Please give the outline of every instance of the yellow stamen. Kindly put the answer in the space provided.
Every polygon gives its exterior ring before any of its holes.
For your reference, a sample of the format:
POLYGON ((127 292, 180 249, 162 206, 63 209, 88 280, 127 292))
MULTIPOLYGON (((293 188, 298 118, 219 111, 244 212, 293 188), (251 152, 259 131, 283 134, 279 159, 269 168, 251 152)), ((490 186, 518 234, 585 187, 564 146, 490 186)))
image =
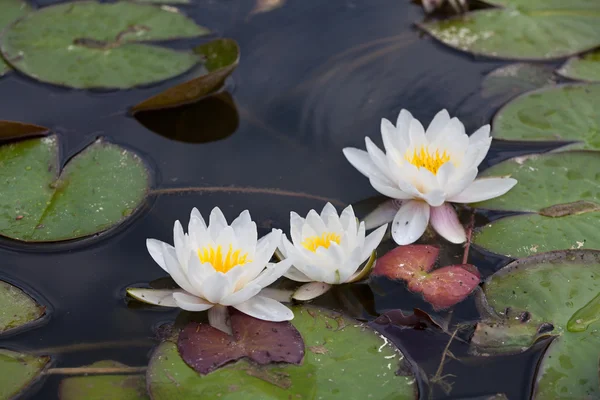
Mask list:
POLYGON ((413 153, 407 152, 405 156, 406 160, 415 166, 419 168, 425 168, 434 174, 437 174, 437 172, 442 165, 450 160, 450 157, 445 150, 441 155, 438 149, 434 153, 430 153, 426 146, 422 146, 418 152, 415 148, 413 153))
POLYGON ((203 263, 210 263, 216 271, 226 273, 234 267, 238 265, 243 265, 251 262, 246 252, 242 254, 241 249, 233 250, 232 245, 230 245, 227 253, 223 254, 223 250, 222 246, 212 247, 214 246, 208 246, 198 250, 198 256, 202 264, 203 263))
POLYGON ((302 244, 305 248, 315 253, 318 247, 322 247, 329 248, 332 242, 340 244, 341 237, 337 233, 326 232, 319 236, 313 236, 305 239, 302 244))

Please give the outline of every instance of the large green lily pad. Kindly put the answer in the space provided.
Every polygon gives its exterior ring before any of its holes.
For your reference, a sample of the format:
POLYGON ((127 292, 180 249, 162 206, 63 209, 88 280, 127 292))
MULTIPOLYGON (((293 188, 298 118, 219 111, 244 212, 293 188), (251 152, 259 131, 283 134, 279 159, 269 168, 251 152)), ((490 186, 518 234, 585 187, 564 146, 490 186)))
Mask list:
POLYGON ((551 334, 556 336, 546 351, 538 372, 534 399, 579 399, 600 397, 598 370, 598 357, 600 353, 600 338, 597 333, 600 328, 598 317, 600 309, 600 251, 561 251, 542 254, 514 262, 503 268, 490 277, 484 284, 484 291, 489 305, 499 316, 510 317, 507 313, 512 315, 527 312, 527 324, 537 326, 541 324, 551 324, 551 334))
MULTIPOLYGON (((60 385, 59 392, 59 398, 62 400, 78 400, 82 399, 91 400, 142 400, 149 399, 146 390, 145 378, 144 375, 136 374, 133 375, 108 374, 104 375, 97 375, 70 377, 63 380, 60 385)), ((116 368, 125 367, 125 365, 116 361, 108 360, 104 360, 93 363, 88 367, 97 368, 116 368)))
POLYGON ((564 77, 577 80, 592 82, 600 82, 600 50, 596 50, 579 57, 571 57, 557 72, 564 77))
POLYGON ((535 214, 516 215, 500 219, 487 224, 475 232, 472 242, 493 252, 513 257, 522 257, 552 250, 571 249, 600 249, 600 199, 600 152, 582 151, 570 151, 512 159, 498 164, 484 171, 483 176, 510 175, 519 182, 513 189, 503 196, 476 204, 478 208, 531 212, 535 214))
MULTIPOLYGON (((20 0, 0 0, 0 10, 3 10, 0 14, 0 33, 11 23, 22 16, 31 11, 31 7, 24 1, 20 0)), ((4 60, 0 55, 0 77, 2 76, 11 70, 11 68, 4 60)))
POLYGON ((77 88, 126 88, 153 83, 176 76, 187 71, 199 61, 200 57, 192 52, 183 52, 138 42, 195 37, 209 33, 206 29, 199 26, 175 9, 165 9, 149 4, 139 4, 130 2, 100 3, 89 1, 83 1, 50 6, 29 14, 9 27, 2 37, 1 49, 5 59, 15 68, 35 79, 45 82, 77 88))
POLYGON ((445 20, 428 23, 421 25, 424 30, 448 46, 472 53, 499 58, 544 60, 566 57, 600 46, 600 3, 592 0, 525 0, 493 0, 487 2, 500 7, 471 12, 461 16, 445 20))
POLYGON ((50 361, 50 358, 45 356, 33 356, 5 349, 0 349, 0 400, 9 400, 15 398, 25 390, 38 378, 50 361))
POLYGON ((294 307, 295 318, 292 322, 302 335, 306 346, 305 357, 301 366, 276 364, 261 367, 244 360, 223 367, 202 377, 187 365, 181 358, 174 342, 166 341, 157 348, 151 359, 147 375, 148 389, 153 400, 213 398, 226 399, 245 399, 254 398, 263 400, 274 399, 301 398, 305 399, 337 397, 341 398, 414 399, 417 394, 417 384, 414 377, 396 373, 405 360, 400 351, 368 327, 334 312, 308 307, 294 307))
POLYGON ((143 161, 134 153, 100 139, 70 160, 61 172, 59 168, 59 149, 57 135, 6 144, 0 148, 0 178, 5 185, 0 194, 0 234, 14 239, 31 242, 41 242, 67 240, 86 236, 106 230, 126 220, 143 202, 149 187, 149 174, 143 161))
POLYGON ((39 305, 28 295, 18 288, 4 281, 0 281, 0 334, 25 325, 42 317, 45 313, 45 307, 39 305))
POLYGON ((600 116, 595 107, 600 101, 600 85, 582 84, 572 84, 553 87, 527 93, 513 100, 500 110, 494 118, 492 134, 495 139, 537 141, 570 142, 578 142, 569 148, 579 148, 595 150, 600 150, 600 116))

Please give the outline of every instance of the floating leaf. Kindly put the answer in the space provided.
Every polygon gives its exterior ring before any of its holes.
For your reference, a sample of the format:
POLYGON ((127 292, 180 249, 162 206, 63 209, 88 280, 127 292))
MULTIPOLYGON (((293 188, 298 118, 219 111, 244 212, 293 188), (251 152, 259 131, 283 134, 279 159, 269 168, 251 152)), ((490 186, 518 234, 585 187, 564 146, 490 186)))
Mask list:
POLYGON ((474 11, 461 16, 445 20, 422 24, 421 28, 448 46, 471 53, 500 58, 545 60, 560 58, 582 52, 600 46, 600 2, 585 0, 546 0, 542 1, 522 0, 488 1, 488 3, 504 7, 474 11))
MULTIPOLYGON (((0 0, 0 8, 2 11, 0 14, 0 33, 10 24, 17 19, 23 16, 27 13, 31 11, 31 7, 24 0, 0 0)), ((4 60, 0 55, 0 77, 1 77, 12 69, 4 60)))
POLYGON ((135 113, 136 120, 153 132, 173 140, 189 143, 205 143, 225 139, 234 133, 239 125, 239 115, 233 99, 229 93, 223 92, 208 96, 194 103, 168 109, 144 111, 135 113))
POLYGON ((446 266, 431 272, 440 252, 438 247, 427 245, 409 245, 407 246, 399 246, 387 253, 382 257, 378 259, 372 275, 377 276, 383 276, 393 279, 405 280, 410 291, 423 294, 424 299, 431 304, 436 310, 448 308, 462 301, 476 288, 480 281, 479 273, 475 267, 467 264, 446 266))
POLYGON ((291 322, 300 332, 306 345, 305 356, 301 365, 275 364, 260 366, 243 359, 235 363, 227 365, 206 375, 200 375, 188 366, 179 356, 175 343, 166 341, 157 348, 151 359, 147 375, 148 389, 153 400, 177 399, 182 400, 204 398, 218 398, 227 400, 248 399, 274 400, 292 398, 329 398, 332 394, 340 398, 366 398, 415 399, 417 395, 417 385, 414 377, 395 374, 405 359, 399 351, 371 329, 337 313, 310 307, 294 307, 295 318, 291 322))
POLYGON ((0 195, 0 206, 5 211, 0 217, 0 234, 14 239, 32 242, 59 241, 83 237, 106 230, 124 221, 142 204, 149 187, 149 175, 144 163, 136 154, 100 139, 95 142, 68 162, 61 173, 58 169, 58 139, 55 135, 8 144, 0 147, 0 179, 5 183, 0 195))
POLYGON ((507 160, 484 171, 483 176, 510 175, 519 183, 505 195, 491 200, 476 204, 477 207, 499 210, 538 212, 536 214, 516 215, 500 219, 487 224, 475 232, 472 242, 493 252, 517 258, 553 250, 589 248, 600 249, 600 237, 597 233, 600 219, 600 203, 596 203, 600 196, 600 153, 585 151, 569 151, 507 160))
POLYGON ((199 46, 194 49, 195 53, 203 57, 204 64, 199 76, 168 89, 138 104, 131 109, 133 113, 144 110, 160 109, 174 107, 184 104, 191 103, 218 90, 223 84, 225 80, 235 69, 239 62, 240 51, 237 42, 232 39, 218 39, 213 41, 199 46))
POLYGON ((536 327, 543 323, 550 324, 554 327, 552 334, 557 336, 545 352, 536 380, 535 399, 579 399, 600 397, 599 379, 597 366, 600 340, 597 334, 600 324, 597 319, 587 320, 590 324, 584 329, 569 330, 569 323, 575 315, 588 315, 591 306, 597 313, 597 305, 595 299, 600 291, 600 251, 562 251, 542 254, 514 262, 503 268, 486 280, 484 290, 489 306, 499 314, 528 312, 530 318, 527 323, 536 327))
POLYGON ((289 322, 273 322, 256 319, 238 311, 231 309, 230 314, 231 328, 234 335, 229 335, 205 323, 190 322, 181 332, 178 339, 178 349, 184 361, 190 366, 202 374, 207 374, 228 363, 245 357, 261 365, 273 363, 282 363, 300 364, 304 356, 304 343, 298 330, 289 322))
POLYGON ((78 88, 126 88, 153 83, 179 75, 187 71, 200 60, 196 54, 139 43, 143 41, 156 41, 200 36, 209 32, 174 9, 164 9, 148 4, 138 4, 130 2, 102 3, 91 1, 82 1, 49 6, 29 14, 9 27, 3 34, 1 49, 6 60, 19 71, 39 81, 78 88))
POLYGON ((600 82, 600 50, 596 50, 582 56, 571 58, 556 72, 565 77, 576 80, 592 82, 600 82))
POLYGON ((20 139, 30 137, 41 136, 46 134, 49 132, 48 128, 32 124, 30 124, 14 121, 10 121, 0 120, 0 140, 7 140, 20 139))
POLYGON ((0 281, 0 334, 25 325, 42 317, 45 313, 45 308, 36 303, 31 297, 18 288, 4 281, 0 281))
MULTIPOLYGON (((146 389, 145 379, 144 375, 137 374, 131 375, 107 374, 103 375, 80 376, 67 378, 62 381, 59 388, 59 398, 62 400, 103 400, 107 399, 114 400, 142 400, 149 399, 146 389)), ((104 360, 93 363, 88 367, 97 368, 115 368, 126 367, 125 365, 115 361, 109 360, 104 360)))
POLYGON ((594 106, 600 102, 600 85, 590 85, 574 84, 572 85, 562 85, 530 92, 516 98, 501 109, 494 118, 492 135, 495 139, 562 142, 577 142, 572 147, 595 150, 600 150, 600 115, 594 106))
POLYGON ((545 324, 538 325, 523 321, 518 318, 511 318, 507 316, 499 321, 483 321, 477 324, 475 331, 471 339, 472 352, 482 355, 513 354, 520 353, 531 347, 538 339, 550 334, 543 329, 545 324))
POLYGON ((495 69, 484 77, 481 85, 482 97, 487 98, 498 96, 512 96, 553 84, 555 81, 553 68, 545 65, 525 63, 514 63, 495 69))
POLYGON ((0 400, 7 400, 14 399, 22 393, 38 378, 50 361, 50 358, 45 356, 38 357, 17 352, 6 349, 0 349, 0 400))

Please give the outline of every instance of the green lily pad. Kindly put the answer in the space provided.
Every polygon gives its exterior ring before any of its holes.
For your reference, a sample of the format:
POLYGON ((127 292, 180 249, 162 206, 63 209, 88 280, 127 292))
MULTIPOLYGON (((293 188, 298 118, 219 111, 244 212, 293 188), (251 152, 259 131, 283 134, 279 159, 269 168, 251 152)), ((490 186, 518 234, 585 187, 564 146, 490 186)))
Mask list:
MULTIPOLYGON (((24 1, 20 0, 0 0, 0 8, 2 11, 0 14, 0 32, 4 30, 11 23, 31 11, 31 7, 24 1)), ((0 78, 12 69, 10 66, 0 55, 0 78)))
POLYGON ((6 349, 0 349, 0 400, 7 400, 14 399, 28 388, 33 383, 37 380, 50 361, 50 358, 45 356, 38 357, 17 352, 6 349))
POLYGON ((9 27, 4 33, 1 45, 3 56, 14 68, 33 78, 44 82, 76 88, 126 88, 158 82, 182 74, 194 66, 201 58, 191 52, 183 52, 141 43, 143 41, 154 41, 201 36, 209 32, 175 9, 165 9, 149 4, 138 4, 130 2, 104 3, 82 1, 51 6, 29 14, 9 27))
POLYGON ((132 112, 136 112, 146 110, 169 108, 191 103, 218 90, 223 84, 225 80, 235 69, 239 63, 240 51, 239 47, 236 41, 232 39, 218 39, 199 46, 194 49, 194 53, 202 56, 204 63, 198 72, 199 76, 168 89, 138 104, 132 108, 132 112))
POLYGON ((572 57, 556 72, 563 76, 570 79, 591 82, 600 82, 600 50, 596 50, 579 57, 572 57))
POLYGON ((515 63, 497 68, 485 76, 481 84, 481 93, 482 97, 487 98, 498 96, 514 96, 532 90, 538 89, 544 86, 553 85, 555 82, 554 72, 553 68, 549 66, 529 63, 515 63))
POLYGON ((492 275, 484 284, 484 290, 489 306, 499 314, 526 312, 530 318, 527 323, 536 326, 542 323, 551 324, 553 327, 552 334, 557 336, 546 350, 538 372, 533 399, 579 399, 600 397, 598 370, 598 356, 600 352, 600 338, 597 334, 600 324, 596 316, 599 310, 598 297, 600 290, 600 251, 562 251, 542 254, 513 262, 492 275), (578 321, 575 327, 571 321, 575 315, 578 321), (590 320, 585 316, 594 316, 590 320))
POLYGON ((18 288, 4 281, 0 281, 0 334, 7 332, 13 329, 21 327, 42 317, 45 313, 45 307, 41 306, 37 303, 28 295, 18 288))
POLYGON ((500 7, 470 12, 461 16, 445 20, 422 24, 421 28, 445 44, 454 48, 472 53, 498 58, 544 60, 561 58, 592 49, 600 45, 600 2, 585 0, 571 0, 567 2, 563 0, 495 0, 487 2, 500 7))
MULTIPOLYGON (((145 376, 138 374, 130 375, 109 374, 105 375, 97 375, 70 377, 63 380, 60 385, 59 392, 59 398, 62 400, 78 400, 82 399, 91 400, 103 400, 107 399, 116 400, 141 400, 150 399, 146 391, 145 376)), ((93 363, 88 367, 99 368, 114 368, 125 367, 125 365, 115 361, 109 360, 104 360, 93 363)))
POLYGON ((500 197, 476 204, 476 207, 488 209, 533 212, 534 214, 517 215, 499 219, 483 226, 474 233, 472 242, 493 252, 513 257, 522 257, 553 250, 572 249, 600 249, 600 237, 597 233, 600 226, 600 152, 582 151, 570 151, 510 159, 487 169, 481 176, 497 176, 510 175, 519 182, 512 190, 500 197))
POLYGON ((158 347, 151 358, 147 375, 148 389, 153 400, 177 399, 181 400, 202 398, 239 399, 259 398, 263 400, 274 399, 301 398, 305 399, 338 397, 342 398, 415 399, 417 395, 417 384, 414 377, 396 373, 405 360, 400 351, 368 327, 334 312, 308 307, 293 307, 295 317, 292 323, 300 331, 306 345, 305 357, 301 366, 273 364, 261 367, 242 359, 203 376, 191 369, 180 357, 175 342, 166 341, 158 347))
POLYGON ((562 85, 530 92, 516 98, 501 109, 495 117, 492 124, 493 128, 492 134, 495 139, 512 140, 566 142, 578 142, 569 148, 579 148, 595 150, 600 150, 600 114, 597 113, 596 106, 600 101, 600 85, 582 84, 562 85))
POLYGON ((7 144, 0 148, 0 178, 5 185, 0 194, 0 206, 4 211, 0 218, 0 235, 28 242, 42 242, 68 240, 91 235, 108 229, 126 220, 143 202, 149 187, 149 174, 143 161, 135 154, 118 146, 99 139, 69 161, 61 173, 58 158, 59 150, 58 139, 55 135, 7 144))

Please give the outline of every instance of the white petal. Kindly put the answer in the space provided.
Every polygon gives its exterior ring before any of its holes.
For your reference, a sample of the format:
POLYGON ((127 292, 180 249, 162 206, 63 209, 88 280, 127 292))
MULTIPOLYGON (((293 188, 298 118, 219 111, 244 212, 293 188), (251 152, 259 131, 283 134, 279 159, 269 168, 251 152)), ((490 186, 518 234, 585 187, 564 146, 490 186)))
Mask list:
POLYGON ((175 282, 183 289, 188 292, 196 296, 200 294, 189 281, 187 276, 180 264, 175 253, 175 249, 173 247, 163 244, 163 248, 162 252, 168 272, 175 282))
POLYGON ((443 204, 446 196, 444 191, 437 189, 438 190, 434 190, 430 191, 423 196, 423 198, 430 206, 435 207, 439 206, 443 204))
POLYGON ((392 224, 392 236, 395 242, 400 245, 405 245, 413 243, 420 238, 425 231, 429 221, 430 207, 426 202, 416 200, 406 202, 402 205, 395 217, 392 224))
POLYGON ((389 120, 383 118, 381 121, 380 129, 384 146, 386 153, 386 157, 395 160, 399 158, 403 149, 407 146, 403 143, 407 141, 399 136, 397 130, 389 120))
POLYGON ((314 210, 310 210, 308 214, 307 213, 306 222, 311 226, 318 236, 320 236, 327 231, 327 228, 323 220, 322 220, 320 215, 314 210))
POLYGON ((296 213, 292 211, 290 214, 290 234, 292 242, 300 244, 302 241, 302 228, 304 224, 305 220, 296 213))
POLYGON ((290 267, 292 263, 292 259, 285 259, 278 263, 272 264, 268 264, 267 266, 260 275, 248 284, 256 284, 262 288, 266 287, 270 285, 286 273, 290 267))
POLYGON ((194 252, 190 252, 188 264, 188 268, 187 277, 189 282, 194 289, 194 293, 198 296, 203 297, 202 287, 205 280, 212 275, 218 273, 214 269, 211 263, 202 263, 199 258, 194 252))
POLYGON ((282 231, 279 229, 272 229, 272 231, 260 239, 257 244, 256 249, 254 256, 254 262, 263 264, 263 267, 272 257, 279 244, 281 243, 282 237, 282 231))
POLYGON ((477 168, 473 168, 465 171, 462 171, 460 177, 458 172, 455 174, 458 178, 449 182, 446 187, 446 201, 451 201, 450 199, 454 197, 458 194, 465 190, 468 186, 472 184, 476 177, 478 172, 477 168))
POLYGON ((335 208, 332 204, 328 202, 323 208, 320 215, 321 219, 327 224, 330 219, 335 218, 339 221, 339 217, 335 208))
POLYGON ((367 152, 365 151, 354 148, 344 148, 343 153, 348 161, 361 173, 367 177, 377 177, 380 179, 385 179, 385 175, 381 172, 371 160, 367 152))
POLYGON ((203 283, 202 288, 202 294, 204 298, 208 301, 212 303, 219 304, 222 298, 232 293, 233 289, 230 285, 230 280, 222 273, 218 272, 206 278, 203 283))
POLYGON ((372 252, 378 247, 382 240, 387 228, 387 224, 382 226, 370 234, 365 238, 365 242, 362 248, 362 251, 360 257, 360 264, 366 260, 370 257, 372 252))
POLYGON ((296 268, 292 266, 284 275, 285 277, 294 281, 301 282, 309 282, 313 280, 309 277, 296 268))
POLYGON ((136 288, 127 288, 127 293, 132 297, 141 302, 154 305, 168 307, 178 307, 178 306, 173 297, 173 293, 178 292, 183 292, 179 289, 158 289, 136 288))
POLYGON ((351 205, 343 210, 340 216, 340 222, 344 230, 352 234, 356 234, 357 224, 355 214, 353 209, 351 205))
POLYGON ((466 240, 466 235, 465 230, 459 220, 455 210, 449 203, 446 203, 441 206, 431 208, 431 213, 430 222, 433 228, 443 237, 451 243, 464 243, 466 240))
POLYGON ((270 288, 265 288, 259 293, 263 297, 267 297, 280 302, 291 302, 292 298, 293 291, 289 290, 278 289, 270 288))
POLYGON ((213 241, 216 241, 220 234, 223 229, 227 226, 227 222, 222 212, 219 207, 215 207, 210 213, 208 230, 213 241))
POLYGON ((418 120, 413 118, 410 123, 409 130, 410 144, 411 148, 419 149, 424 146, 427 146, 428 143, 426 138, 424 129, 422 125, 418 120))
MULTIPOLYGON (((194 207, 191 212, 190 216, 190 220, 194 218, 198 219, 199 225, 200 226, 206 228, 207 228, 207 226, 204 219, 199 211, 196 207, 194 207)), ((189 234, 190 230, 188 227, 188 232, 189 234)))
POLYGON ((517 181, 512 178, 481 178, 483 179, 478 179, 473 182, 463 191, 459 194, 447 200, 447 201, 458 203, 473 203, 488 200, 503 195, 516 185, 517 181))
POLYGON ((149 253, 153 259, 161 268, 167 272, 169 272, 166 265, 162 251, 163 246, 173 247, 163 242, 155 239, 147 239, 146 242, 147 249, 149 253))
POLYGON ((293 312, 290 309, 279 302, 270 298, 258 295, 245 302, 233 307, 244 313, 255 318, 263 320, 276 322, 292 320, 294 316, 293 312))
POLYGON ((451 162, 445 162, 438 170, 436 176, 437 181, 440 189, 445 191, 446 186, 455 172, 455 165, 451 162))
POLYGON ((174 238, 174 246, 177 258, 182 266, 187 270, 187 265, 189 248, 186 235, 184 233, 183 228, 179 220, 176 220, 174 226, 173 232, 174 238))
POLYGON ((364 221, 366 229, 369 230, 373 229, 387 223, 391 222, 399 209, 402 203, 403 202, 399 200, 391 199, 392 200, 387 200, 382 203, 374 210, 365 217, 363 221, 364 221))
MULTIPOLYGON (((404 109, 402 109, 399 114, 396 123, 396 129, 398 137, 403 140, 406 144, 408 146, 410 140, 409 135, 410 126, 411 122, 414 118, 410 112, 404 109)), ((403 154, 406 150, 404 148, 403 154)))
POLYGON ((184 293, 174 293, 173 297, 178 307, 179 307, 187 311, 195 312, 204 311, 210 309, 214 305, 200 298, 184 293))
POLYGON ((412 195, 404 192, 400 189, 391 185, 387 182, 374 177, 370 178, 370 182, 374 189, 380 193, 386 196, 391 198, 404 200, 405 199, 409 199, 413 197, 412 195))
POLYGON ((217 305, 208 310, 208 319, 211 326, 228 334, 231 336, 232 332, 230 321, 229 314, 227 307, 219 305, 217 305))
POLYGON ((369 137, 366 137, 365 140, 367 152, 371 160, 376 167, 385 175, 386 175, 389 179, 391 175, 388 168, 388 159, 385 153, 378 148, 371 140, 369 137))
POLYGON ((429 125, 426 132, 426 136, 429 143, 433 143, 446 125, 450 121, 450 117, 448 112, 445 108, 435 115, 433 119, 429 125))
POLYGON ((292 298, 299 301, 305 301, 313 299, 325 293, 331 289, 331 285, 321 282, 311 282, 303 285, 294 292, 292 298))
POLYGON ((195 207, 192 211, 188 225, 188 234, 190 238, 192 245, 199 248, 209 245, 212 240, 209 235, 205 221, 196 208, 195 207))
POLYGON ((250 249, 255 248, 258 239, 257 232, 257 227, 255 222, 251 220, 250 214, 248 210, 244 210, 232 223, 231 226, 233 230, 239 246, 245 251, 249 251, 250 249))
POLYGON ((262 290, 262 286, 249 284, 244 287, 238 291, 224 297, 220 300, 220 304, 226 306, 233 306, 242 303, 255 296, 262 290))
POLYGON ((239 246, 236 240, 235 234, 233 228, 230 226, 225 226, 218 235, 218 237, 214 239, 217 246, 223 246, 223 252, 226 253, 231 245, 233 250, 237 249, 239 246))

